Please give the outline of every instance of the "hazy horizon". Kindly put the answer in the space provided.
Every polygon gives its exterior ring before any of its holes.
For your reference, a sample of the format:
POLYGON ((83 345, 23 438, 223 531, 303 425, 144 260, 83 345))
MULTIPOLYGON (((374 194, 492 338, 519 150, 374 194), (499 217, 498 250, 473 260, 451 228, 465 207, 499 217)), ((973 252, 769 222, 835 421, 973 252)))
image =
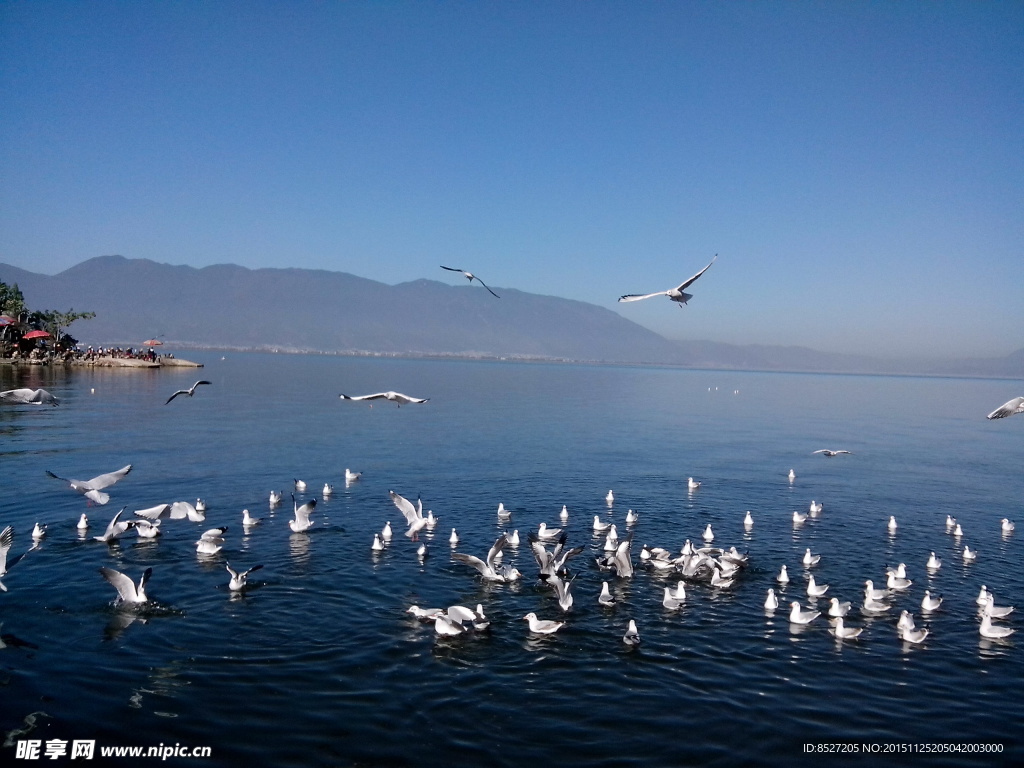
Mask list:
POLYGON ((1012 2, 915 4, 631 4, 604 1, 580 5, 361 3, 306 5, 276 2, 144 5, 103 1, 88 4, 0 3, 0 95, 6 106, 0 140, 0 261, 41 274, 53 274, 108 253, 172 264, 328 269, 392 285, 424 278, 455 284, 464 280, 439 264, 473 270, 491 286, 585 301, 611 309, 667 338, 789 346, 874 356, 985 357, 1006 355, 1024 346, 1024 294, 1019 287, 1024 205, 1024 5, 1012 2), (663 298, 619 305, 617 296, 672 288, 704 267, 717 252, 718 260, 690 290, 694 297, 682 310, 663 298))

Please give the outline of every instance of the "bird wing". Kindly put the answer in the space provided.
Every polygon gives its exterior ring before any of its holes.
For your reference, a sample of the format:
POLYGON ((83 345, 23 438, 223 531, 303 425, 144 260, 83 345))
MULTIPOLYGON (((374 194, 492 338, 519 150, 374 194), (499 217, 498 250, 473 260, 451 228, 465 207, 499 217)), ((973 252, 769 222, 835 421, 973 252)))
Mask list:
POLYGON ((455 605, 457 606, 450 606, 447 610, 447 617, 460 625, 463 621, 473 621, 476 617, 475 613, 469 609, 462 606, 455 605))
POLYGON ((642 300, 662 295, 668 295, 668 291, 661 291, 642 295, 635 294, 623 295, 617 300, 620 302, 629 302, 642 300))
POLYGON ((489 550, 486 559, 486 563, 493 571, 494 565, 494 560, 507 543, 506 535, 502 533, 489 550))
POLYGON ((13 530, 12 526, 6 526, 0 534, 0 574, 6 573, 6 559, 13 542, 13 530))
POLYGON ((181 501, 177 501, 170 505, 169 516, 172 520, 188 518, 196 514, 196 510, 189 502, 181 501))
POLYGON ((209 529, 201 535, 201 539, 211 541, 220 539, 227 530, 226 525, 225 527, 209 529))
POLYGON ((195 384, 194 383, 190 389, 194 391, 197 386, 202 385, 211 385, 211 382, 206 380, 199 380, 195 384))
POLYGON ((418 508, 413 505, 410 501, 392 490, 389 490, 389 496, 395 505, 406 519, 407 523, 411 525, 422 518, 422 505, 418 508))
POLYGON ((172 508, 170 504, 160 504, 153 507, 141 510, 136 510, 133 514, 150 520, 156 520, 163 517, 169 517, 172 508))
POLYGON ((714 262, 717 258, 717 253, 708 265, 693 276, 679 285, 676 290, 681 292, 699 278, 714 262))
POLYGON ((103 538, 108 538, 116 534, 121 532, 126 529, 118 530, 119 518, 126 508, 122 508, 112 519, 108 525, 103 535, 103 538))
MULTIPOLYGON (((137 599, 137 593, 136 586, 128 576, 116 570, 106 567, 100 567, 99 571, 103 576, 118 592, 121 599, 126 602, 135 602, 137 599)), ((151 573, 151 568, 146 571, 151 573)))
POLYGON ((478 277, 474 276, 475 279, 496 298, 501 298, 491 289, 478 277))
POLYGON ((109 495, 104 492, 95 490, 88 490, 83 494, 90 500, 99 505, 104 505, 108 503, 110 498, 109 495))
POLYGON ((493 574, 493 569, 489 565, 479 558, 465 553, 453 553, 452 558, 457 561, 471 566, 484 575, 493 574))
POLYGON ((295 506, 294 512, 296 521, 303 524, 309 524, 309 516, 313 511, 316 505, 316 499, 312 499, 300 506, 295 506))
POLYGON ((1001 406, 989 414, 986 419, 997 419, 1020 413, 1024 413, 1024 396, 1014 398, 1001 406))
POLYGON ((442 269, 444 269, 450 271, 458 272, 464 274, 469 274, 464 270, 440 265, 442 269))
POLYGON ((186 390, 178 390, 169 397, 165 403, 168 404, 179 395, 188 395, 190 391, 186 390))
POLYGON ((259 570, 264 567, 261 563, 250 568, 241 574, 245 576, 251 573, 259 570))
POLYGON ((82 486, 90 490, 100 490, 116 483, 129 473, 133 465, 128 465, 113 472, 103 474, 82 483, 82 486))
POLYGON ((387 393, 382 392, 369 395, 357 396, 350 396, 343 394, 339 395, 343 399, 357 401, 386 399, 387 393))

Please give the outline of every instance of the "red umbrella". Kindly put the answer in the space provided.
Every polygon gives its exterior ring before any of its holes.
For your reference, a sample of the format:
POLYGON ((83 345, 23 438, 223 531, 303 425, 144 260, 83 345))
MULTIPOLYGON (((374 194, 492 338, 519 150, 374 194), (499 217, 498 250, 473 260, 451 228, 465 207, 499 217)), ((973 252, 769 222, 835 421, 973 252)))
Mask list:
POLYGON ((33 330, 23 335, 24 340, 25 339, 47 338, 51 336, 48 332, 41 330, 33 330))
POLYGON ((156 346, 163 345, 163 342, 157 339, 150 339, 143 342, 144 345, 149 346, 156 346))

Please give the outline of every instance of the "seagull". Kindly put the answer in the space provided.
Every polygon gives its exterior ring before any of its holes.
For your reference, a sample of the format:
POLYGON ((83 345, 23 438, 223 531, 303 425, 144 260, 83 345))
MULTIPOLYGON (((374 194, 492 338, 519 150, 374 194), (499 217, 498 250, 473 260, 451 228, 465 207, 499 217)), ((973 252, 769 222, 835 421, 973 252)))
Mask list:
POLYGON ((1015 630, 1007 627, 995 626, 992 623, 992 616, 987 613, 983 614, 981 624, 979 630, 981 636, 990 639, 1003 639, 1013 634, 1015 630))
POLYGON ((688 479, 688 490, 695 490, 699 488, 701 484, 700 482, 696 481, 690 476, 688 479))
POLYGON ((957 523, 956 519, 951 516, 947 514, 946 522, 946 526, 947 532, 954 527, 957 523))
POLYGON ((1024 413, 1024 396, 1020 396, 1012 399, 1001 406, 986 416, 990 420, 1004 418, 1016 414, 1024 413))
POLYGON ((633 294, 622 295, 618 300, 620 302, 627 302, 643 300, 657 296, 665 295, 671 300, 678 303, 680 307, 685 304, 692 298, 692 294, 686 293, 685 289, 698 279, 714 262, 717 257, 717 253, 709 264, 692 277, 685 281, 675 288, 643 295, 633 294))
POLYGON ((634 647, 639 645, 641 641, 636 625, 635 620, 631 619, 630 618, 627 629, 623 637, 623 642, 628 646, 634 647))
MULTIPOLYGON (((201 522, 205 520, 205 513, 201 512, 189 502, 183 501, 177 501, 170 505, 168 511, 159 513, 156 517, 167 516, 171 519, 187 519, 192 522, 201 522)), ((152 515, 143 515, 153 519, 152 515)), ((151 510, 142 510, 145 512, 151 510)))
POLYGON ((199 380, 188 389, 179 390, 172 394, 164 404, 168 404, 179 395, 186 395, 191 397, 195 394, 196 388, 200 385, 210 385, 211 381, 199 380))
POLYGON ((136 604, 142 604, 148 602, 148 598, 145 592, 145 586, 152 574, 152 568, 147 568, 143 574, 137 586, 128 576, 116 570, 105 567, 100 567, 99 572, 118 592, 120 602, 136 604))
POLYGON ((635 524, 638 520, 638 514, 631 509, 630 508, 627 512, 625 519, 626 524, 629 525, 635 524))
POLYGON ((197 512, 201 513, 205 513, 207 509, 206 503, 202 498, 197 498, 194 506, 197 512))
POLYGON ((520 544, 520 538, 518 533, 518 529, 515 529, 512 534, 507 537, 507 542, 509 546, 516 547, 520 544))
POLYGON ((491 289, 477 276, 465 270, 448 267, 441 265, 441 268, 450 271, 461 273, 468 279, 470 283, 474 280, 478 282, 494 296, 499 299, 500 297, 491 289))
POLYGON ((47 526, 36 522, 33 529, 32 536, 33 541, 38 543, 40 541, 45 537, 46 533, 47 526))
POLYGON ((306 491, 307 485, 305 481, 297 479, 294 479, 294 487, 295 491, 302 493, 306 491))
POLYGON ((199 540, 196 541, 197 553, 202 554, 215 554, 223 548, 224 541, 223 536, 228 527, 224 527, 209 529, 202 534, 199 540))
POLYGON ((374 537, 373 542, 371 546, 371 550, 375 552, 379 552, 384 550, 384 546, 378 533, 374 533, 374 537))
POLYGON ((411 614, 416 618, 422 621, 433 621, 439 616, 446 612, 442 609, 438 608, 432 609, 423 609, 416 605, 412 605, 405 611, 411 614))
POLYGON ((921 604, 922 611, 926 613, 930 613, 938 610, 943 600, 943 597, 934 598, 930 595, 930 591, 926 590, 923 598, 921 604))
POLYGON ((977 550, 971 550, 966 544, 963 551, 963 557, 964 561, 969 562, 973 561, 977 559, 977 550))
POLYGON ((828 616, 835 618, 841 618, 847 615, 851 607, 851 602, 842 602, 837 598, 834 597, 830 599, 830 607, 828 611, 828 616))
POLYGON ((485 581, 506 582, 504 574, 498 572, 495 566, 495 559, 507 543, 507 537, 503 532, 495 541, 486 556, 486 561, 475 556, 463 553, 453 553, 452 558, 459 562, 469 565, 479 571, 485 581))
MULTIPOLYGON (((4 577, 14 565, 22 559, 26 553, 24 553, 8 561, 7 556, 13 542, 13 526, 7 526, 0 534, 0 579, 4 577)), ((6 586, 0 581, 0 590, 7 591, 6 586)))
POLYGON ((452 636, 461 634, 467 631, 467 628, 463 626, 464 622, 475 622, 478 617, 474 612, 463 606, 450 606, 445 613, 440 614, 435 617, 435 630, 439 635, 446 636, 452 636))
POLYGON ((1007 518, 1003 518, 1001 521, 1001 531, 1005 534, 1013 532, 1015 529, 1015 524, 1007 518))
POLYGON ((428 551, 425 542, 420 542, 417 551, 417 555, 420 560, 422 560, 427 557, 428 551))
POLYGON ((449 542, 453 547, 457 545, 459 541, 459 537, 458 537, 456 529, 452 528, 451 534, 449 538, 449 542))
POLYGON ((875 589, 872 580, 865 580, 865 598, 872 600, 883 600, 888 594, 886 590, 879 589, 875 589))
POLYGON ((932 551, 926 565, 926 568, 933 571, 938 570, 941 566, 941 559, 937 557, 934 551, 932 551))
POLYGON ((113 518, 102 535, 94 537, 95 540, 110 543, 126 531, 136 525, 136 520, 119 521, 119 518, 126 508, 122 508, 113 518))
POLYGON ((750 511, 747 511, 743 522, 745 528, 750 528, 753 526, 754 522, 750 511))
POLYGON ((833 457, 842 454, 852 454, 852 452, 847 450, 841 450, 820 449, 811 453, 814 454, 820 453, 827 457, 833 457))
POLYGON ((109 473, 103 474, 86 481, 63 478, 49 471, 45 473, 56 479, 69 483, 71 488, 81 493, 96 504, 103 505, 109 501, 109 495, 102 492, 102 489, 112 486, 130 472, 132 465, 128 465, 120 469, 109 473))
POLYGON ((539 620, 535 613, 531 612, 522 618, 528 622, 530 631, 536 634, 552 634, 558 631, 564 626, 565 622, 559 622, 547 620, 539 620))
POLYGON ((820 597, 824 595, 830 587, 827 585, 818 585, 815 583, 814 576, 810 575, 807 590, 808 597, 820 597))
POLYGON ((615 598, 611 595, 608 583, 609 582, 605 581, 602 584, 602 590, 598 598, 599 604, 606 607, 612 607, 615 603, 615 598))
POLYGON ((548 529, 545 523, 542 522, 539 526, 536 536, 539 541, 554 541, 561 535, 562 529, 548 529))
POLYGON ((662 603, 663 607, 669 610, 676 610, 681 606, 683 601, 675 597, 670 587, 665 586, 664 589, 664 593, 662 603))
POLYGON ((821 557, 820 555, 812 555, 810 548, 807 548, 803 557, 803 563, 805 567, 810 567, 816 565, 820 561, 821 557))
POLYGON ((391 526, 390 521, 387 521, 380 534, 383 541, 389 542, 393 536, 393 530, 391 526))
POLYGON ((673 598, 681 602, 686 600, 686 595, 684 582, 681 579, 677 584, 675 592, 671 593, 673 598))
POLYGON ((954 537, 958 538, 963 536, 963 531, 960 523, 956 523, 954 529, 953 533, 954 537))
POLYGON ((409 527, 404 535, 414 541, 418 540, 418 532, 425 527, 429 527, 428 520, 422 516, 422 502, 419 498, 415 506, 407 499, 398 494, 392 490, 389 490, 389 497, 405 518, 409 527))
POLYGON ((554 587, 558 603, 563 612, 568 612, 572 607, 574 600, 570 590, 571 579, 561 579, 555 572, 544 576, 548 583, 554 587))
POLYGON ((393 391, 388 391, 369 395, 357 396, 349 396, 341 393, 339 397, 344 400, 359 401, 370 401, 383 399, 395 403, 399 407, 403 404, 411 404, 409 403, 421 404, 427 402, 430 398, 416 398, 400 393, 393 391))
POLYGON ((613 523, 607 522, 602 522, 599 516, 595 514, 593 524, 593 530, 595 533, 599 533, 608 531, 611 527, 613 523))
POLYGON ((807 520, 808 515, 799 513, 798 511, 794 510, 792 517, 792 521, 795 526, 801 524, 807 520))
POLYGON ((767 595, 764 605, 765 610, 774 611, 779 607, 779 602, 774 590, 770 587, 767 591, 767 595))
POLYGON ((905 631, 915 629, 915 623, 912 614, 906 610, 902 610, 897 625, 897 630, 901 633, 905 631))
POLYGON ((333 486, 327 483, 325 483, 322 490, 322 495, 326 498, 330 497, 333 493, 333 486))
POLYGON ((357 481, 361 478, 362 472, 352 472, 349 468, 345 468, 345 479, 346 487, 353 483, 357 481))
POLYGON ((929 633, 929 630, 925 629, 907 629, 899 630, 899 628, 897 633, 900 638, 906 642, 913 644, 919 644, 923 642, 929 633))
POLYGON ((790 468, 788 475, 788 478, 790 482, 794 481, 796 479, 796 475, 794 469, 790 468))
POLYGON ((789 577, 787 571, 787 566, 783 565, 777 578, 778 583, 785 584, 789 582, 789 577))
POLYGON ((161 534, 160 528, 161 520, 157 519, 154 523, 146 519, 136 520, 134 528, 140 538, 153 539, 157 537, 161 534))
POLYGON ((712 528, 710 524, 708 524, 702 536, 704 541, 709 543, 714 540, 714 534, 712 528))
POLYGON ((834 635, 837 639, 852 639, 856 638, 863 632, 863 628, 849 628, 844 626, 842 617, 836 617, 834 621, 834 626, 829 629, 829 632, 834 635))
MULTIPOLYGON (((607 494, 605 498, 606 503, 610 505, 614 503, 614 495, 612 490, 610 489, 607 494)), ((565 509, 564 505, 562 509, 565 509)))
POLYGON ((879 600, 866 595, 863 604, 863 609, 865 613, 873 614, 885 612, 891 609, 891 606, 879 600))
POLYGON ((981 611, 983 615, 987 614, 993 618, 1004 618, 1010 615, 1014 611, 1014 607, 1010 606, 994 606, 994 595, 989 593, 986 601, 981 607, 981 611))
POLYGON ((248 574, 263 568, 262 564, 255 565, 247 570, 240 572, 233 570, 229 563, 225 566, 231 577, 229 583, 229 590, 233 592, 241 592, 246 586, 248 574))
POLYGON ((905 591, 912 585, 912 581, 906 578, 902 578, 893 573, 889 573, 887 577, 887 585, 888 589, 896 591, 905 591))
POLYGON ((260 524, 262 522, 262 518, 253 518, 250 513, 248 509, 243 509, 242 513, 243 517, 242 525, 246 528, 260 524))
POLYGON ((987 586, 982 585, 979 593, 976 599, 976 603, 981 606, 988 602, 991 595, 987 590, 987 586))
POLYGON ((57 406, 61 403, 59 399, 44 389, 37 389, 21 388, 0 392, 0 402, 16 404, 26 404, 41 405, 48 404, 53 406, 57 406))
POLYGON ((896 520, 894 516, 890 516, 890 518, 887 526, 890 533, 892 533, 896 531, 898 527, 896 520))
POLYGON ((88 519, 86 514, 82 513, 76 527, 79 531, 83 531, 88 529, 89 525, 88 519))
POLYGON ((283 500, 283 496, 282 492, 272 490, 269 494, 269 504, 272 506, 276 506, 280 504, 283 500))
POLYGON ((812 500, 809 506, 809 512, 812 514, 816 514, 821 513, 823 509, 823 505, 819 502, 812 500))
POLYGON ((296 533, 301 533, 307 531, 314 524, 309 518, 310 514, 314 511, 316 504, 316 499, 311 499, 299 507, 293 496, 294 519, 289 521, 289 526, 292 531, 296 533))
POLYGON ((789 617, 790 622, 794 624, 799 624, 803 625, 808 624, 820 615, 820 612, 814 611, 802 611, 798 602, 794 600, 791 604, 791 611, 789 617))
POLYGON ((512 512, 504 507, 503 503, 499 502, 497 512, 497 516, 499 520, 510 520, 512 516, 512 512))

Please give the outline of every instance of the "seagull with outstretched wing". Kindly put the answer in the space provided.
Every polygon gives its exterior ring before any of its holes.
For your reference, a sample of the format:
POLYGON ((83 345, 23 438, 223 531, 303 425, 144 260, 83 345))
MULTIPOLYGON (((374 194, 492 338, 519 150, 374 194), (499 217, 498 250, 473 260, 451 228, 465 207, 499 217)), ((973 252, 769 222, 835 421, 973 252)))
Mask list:
POLYGON ((211 382, 204 380, 199 380, 188 389, 179 390, 172 394, 164 404, 168 404, 179 395, 185 395, 192 397, 195 392, 197 387, 201 385, 210 385, 211 382))
POLYGON ((59 399, 44 389, 39 389, 21 388, 0 392, 0 402, 20 404, 26 404, 39 405, 48 404, 54 406, 58 406, 60 402, 59 399))
POLYGON ((369 395, 355 396, 349 396, 341 393, 339 397, 344 400, 357 401, 362 401, 385 400, 396 403, 399 407, 403 404, 421 404, 427 402, 428 398, 421 399, 402 394, 394 391, 388 391, 369 395))
POLYGON ((56 479, 69 483, 70 487, 82 494, 95 503, 101 505, 108 503, 110 496, 101 490, 116 483, 130 472, 132 465, 128 465, 113 472, 103 474, 86 481, 63 478, 47 470, 46 474, 56 479))
POLYGON ((685 281, 675 288, 666 290, 642 295, 636 294, 630 294, 622 296, 617 300, 620 302, 626 302, 637 301, 663 295, 676 302, 680 305, 685 304, 692 298, 692 294, 686 293, 685 289, 698 279, 714 262, 717 258, 717 253, 709 264, 692 277, 685 281))
POLYGON ((471 282, 475 280, 481 284, 486 289, 496 298, 501 298, 478 277, 472 273, 465 270, 449 267, 441 265, 441 268, 450 271, 461 273, 471 282))
POLYGON ((1016 414, 1024 413, 1024 396, 1020 396, 1012 399, 986 416, 990 420, 1004 418, 1016 414))
POLYGON ((852 452, 847 450, 841 450, 820 449, 811 453, 816 454, 820 453, 827 457, 833 457, 837 455, 846 454, 852 455, 852 452))

